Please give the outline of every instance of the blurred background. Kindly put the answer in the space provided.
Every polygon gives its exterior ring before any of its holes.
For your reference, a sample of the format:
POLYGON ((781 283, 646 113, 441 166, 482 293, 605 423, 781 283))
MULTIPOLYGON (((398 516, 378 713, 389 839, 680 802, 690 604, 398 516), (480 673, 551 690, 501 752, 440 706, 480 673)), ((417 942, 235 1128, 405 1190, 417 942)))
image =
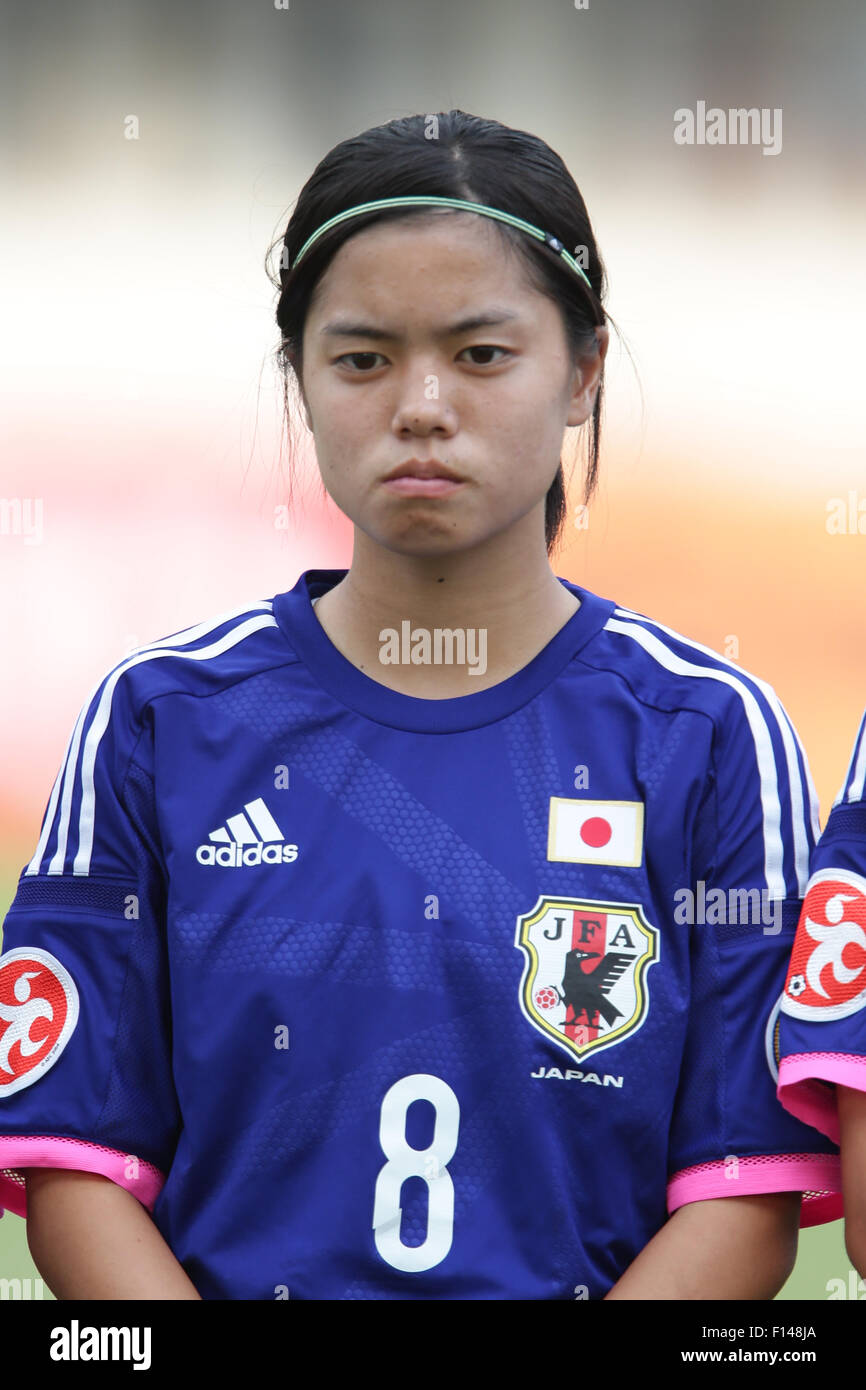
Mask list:
MULTIPOLYGON (((291 0, 284 6, 227 0, 6 3, 6 40, 0 65, 5 205, 0 225, 2 444, 0 487, 0 916, 37 841, 41 818, 73 722, 93 686, 128 649, 240 604, 290 588, 304 568, 349 566, 352 528, 322 493, 310 448, 297 461, 298 482, 288 523, 273 291, 262 268, 267 248, 317 161, 340 139, 398 116, 459 108, 539 134, 563 156, 584 195, 610 277, 609 309, 624 338, 610 349, 600 491, 586 526, 579 525, 580 475, 556 572, 722 651, 775 686, 805 743, 821 802, 822 825, 843 776, 866 696, 866 510, 861 323, 866 287, 863 148, 866 9, 856 0, 633 0, 437 0, 291 0), (773 144, 676 144, 675 112, 699 106, 776 111, 773 144)), ((849 1281, 840 1223, 803 1232, 797 1269, 780 1297, 827 1299, 833 1279, 849 1281)), ((34 1277, 21 1219, 0 1220, 0 1279, 34 1277)))

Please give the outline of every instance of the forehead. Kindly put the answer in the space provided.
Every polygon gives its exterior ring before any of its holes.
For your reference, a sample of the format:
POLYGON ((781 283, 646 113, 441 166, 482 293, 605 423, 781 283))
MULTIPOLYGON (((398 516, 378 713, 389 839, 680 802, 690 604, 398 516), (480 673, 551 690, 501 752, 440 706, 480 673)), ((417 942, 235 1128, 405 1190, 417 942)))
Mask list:
POLYGON ((433 303, 444 313, 471 298, 476 301, 488 296, 528 311, 544 298, 533 285, 525 261, 503 237, 491 220, 476 214, 436 210, 430 213, 372 225, 352 236, 341 247, 318 282, 308 312, 317 316, 350 307, 379 311, 428 307, 433 303))

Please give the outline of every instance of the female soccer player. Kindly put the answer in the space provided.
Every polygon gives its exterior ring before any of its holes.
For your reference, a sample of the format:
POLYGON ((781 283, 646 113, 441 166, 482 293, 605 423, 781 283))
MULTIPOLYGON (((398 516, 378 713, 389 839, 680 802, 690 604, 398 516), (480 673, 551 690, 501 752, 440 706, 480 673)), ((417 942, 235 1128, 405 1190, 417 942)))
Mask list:
POLYGON ((866 716, 864 712, 845 779, 811 860, 811 875, 796 934, 782 1000, 779 1033, 779 1099, 792 1114, 813 1125, 840 1144, 846 1249, 860 1275, 866 1279, 866 1008, 866 716))
POLYGON ((830 1218, 838 1185, 836 1147, 777 1103, 768 1039, 813 847, 809 773, 795 734, 773 691, 702 646, 553 574, 549 559, 566 516, 561 447, 566 427, 588 433, 587 494, 596 482, 606 326, 603 267, 581 195, 562 160, 539 138, 458 112, 398 120, 337 145, 311 175, 286 229, 277 313, 283 362, 297 383, 326 489, 355 526, 351 568, 303 572, 291 589, 141 648, 110 671, 82 710, 8 919, 0 985, 3 1014, 0 1162, 9 1170, 6 1205, 24 1214, 36 1263, 59 1297, 422 1299, 772 1298, 792 1270, 798 1225, 830 1218))

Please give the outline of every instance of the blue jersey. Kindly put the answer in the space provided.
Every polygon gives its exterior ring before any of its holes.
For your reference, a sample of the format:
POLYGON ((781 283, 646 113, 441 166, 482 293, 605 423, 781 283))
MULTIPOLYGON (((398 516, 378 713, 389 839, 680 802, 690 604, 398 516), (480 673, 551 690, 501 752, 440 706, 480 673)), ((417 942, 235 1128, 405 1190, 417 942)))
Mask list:
POLYGON ((139 649, 115 666, 83 707, 7 919, 0 968, 0 1199, 24 1214, 23 1167, 41 1164, 95 1170, 136 1194, 204 1299, 561 1299, 603 1296, 676 1208, 690 1201, 784 1190, 804 1191, 803 1225, 837 1216, 840 1168, 835 1144, 785 1111, 776 1096, 773 1030, 813 846, 813 794, 804 753, 772 689, 709 650, 562 579, 580 607, 538 655, 508 680, 456 699, 419 699, 391 690, 354 667, 329 640, 311 604, 347 571, 307 570, 291 590, 139 649))
POLYGON ((778 1096, 787 1109, 839 1142, 835 1083, 866 1091, 866 718, 864 714, 844 781, 812 857, 811 874, 788 969, 779 1028, 780 1063, 778 1096))

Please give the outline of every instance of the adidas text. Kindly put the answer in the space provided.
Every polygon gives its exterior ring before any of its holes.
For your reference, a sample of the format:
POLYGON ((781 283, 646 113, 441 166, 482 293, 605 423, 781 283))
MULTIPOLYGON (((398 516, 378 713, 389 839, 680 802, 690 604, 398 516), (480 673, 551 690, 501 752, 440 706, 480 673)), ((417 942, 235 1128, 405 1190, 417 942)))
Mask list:
POLYGON ((204 866, 238 867, 294 862, 298 855, 298 844, 266 844, 256 843, 251 845, 231 844, 226 845, 204 844, 199 845, 196 851, 197 862, 204 866))

